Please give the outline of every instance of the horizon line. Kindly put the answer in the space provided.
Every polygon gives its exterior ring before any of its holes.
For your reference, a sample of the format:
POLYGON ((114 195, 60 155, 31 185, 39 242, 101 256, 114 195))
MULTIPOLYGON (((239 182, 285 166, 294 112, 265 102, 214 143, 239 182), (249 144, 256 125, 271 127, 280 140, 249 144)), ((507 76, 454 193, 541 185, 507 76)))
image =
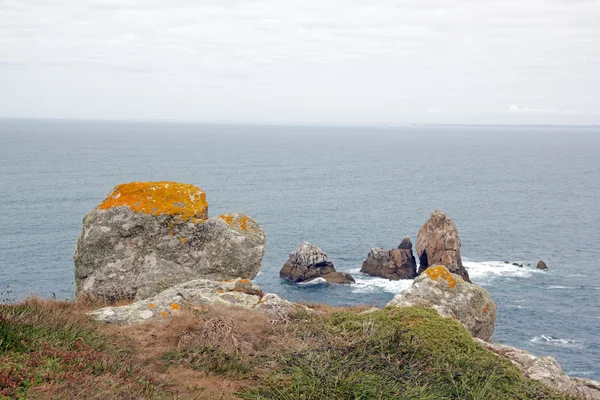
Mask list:
POLYGON ((120 119, 57 117, 4 117, 0 116, 0 121, 4 120, 31 121, 97 122, 104 123, 153 123, 176 124, 219 125, 239 125, 278 126, 304 126, 327 127, 367 127, 390 128, 415 128, 428 126, 447 127, 545 127, 558 128, 562 127, 577 128, 600 128, 600 123, 596 124, 581 124, 529 123, 445 123, 413 122, 313 122, 295 121, 291 122, 275 121, 245 121, 211 120, 189 120, 167 119, 120 119))

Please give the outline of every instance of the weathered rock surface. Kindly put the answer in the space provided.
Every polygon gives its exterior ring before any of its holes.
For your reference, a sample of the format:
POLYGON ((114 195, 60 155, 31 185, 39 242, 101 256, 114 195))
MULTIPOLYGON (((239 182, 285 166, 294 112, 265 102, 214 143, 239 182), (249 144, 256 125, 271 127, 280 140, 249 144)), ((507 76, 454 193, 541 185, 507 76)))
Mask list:
POLYGON ((537 269, 544 270, 548 270, 548 267, 546 263, 542 260, 540 260, 537 265, 537 269))
POLYGON ((439 265, 429 268, 422 274, 416 278, 412 286, 392 299, 386 306, 398 307, 421 306, 433 308, 443 317, 455 319, 462 323, 472 336, 487 340, 492 336, 496 319, 497 307, 485 289, 463 280, 459 275, 453 274, 444 266, 439 265))
POLYGON ((362 265, 361 272, 368 274, 372 276, 376 276, 392 280, 409 279, 414 279, 417 275, 417 267, 415 258, 412 249, 412 243, 409 237, 405 237, 397 249, 387 250, 380 248, 371 249, 366 259, 362 265))
POLYGON ((501 344, 493 343, 489 343, 480 339, 474 339, 479 343, 489 350, 500 356, 508 359, 522 371, 525 377, 540 381, 546 385, 560 392, 573 397, 584 400, 600 400, 600 382, 592 381, 579 378, 572 378, 565 374, 559 364, 554 358, 549 356, 541 357, 537 357, 526 351, 501 344))
POLYGON ((92 317, 104 323, 133 324, 144 322, 154 318, 166 318, 176 315, 185 309, 192 310, 200 307, 220 304, 223 305, 262 310, 274 319, 288 319, 291 314, 299 311, 316 312, 307 307, 284 300, 274 294, 263 294, 260 288, 250 280, 240 279, 225 281, 215 281, 200 279, 176 285, 150 298, 138 301, 128 305, 102 308, 89 313, 92 317))
POLYGON ((463 265, 460 251, 461 245, 457 227, 451 219, 443 211, 437 210, 432 213, 427 221, 420 229, 418 233, 416 245, 416 251, 420 261, 419 274, 425 271, 428 267, 436 265, 443 265, 453 273, 461 276, 465 281, 470 282, 469 275, 463 265))
POLYGON ((240 278, 252 279, 258 273, 265 248, 265 233, 256 221, 245 215, 237 213, 208 219, 208 205, 204 192, 192 185, 170 182, 133 182, 115 187, 110 195, 84 218, 82 233, 78 241, 74 257, 77 294, 84 294, 113 301, 121 299, 141 299, 149 297, 177 284, 200 278, 219 280, 240 278))
POLYGON ((309 282, 318 278, 322 278, 330 283, 345 284, 356 283, 351 275, 335 271, 334 264, 327 260, 327 255, 318 247, 304 241, 300 248, 291 253, 288 259, 280 271, 280 278, 289 280, 296 283, 303 282, 309 282))

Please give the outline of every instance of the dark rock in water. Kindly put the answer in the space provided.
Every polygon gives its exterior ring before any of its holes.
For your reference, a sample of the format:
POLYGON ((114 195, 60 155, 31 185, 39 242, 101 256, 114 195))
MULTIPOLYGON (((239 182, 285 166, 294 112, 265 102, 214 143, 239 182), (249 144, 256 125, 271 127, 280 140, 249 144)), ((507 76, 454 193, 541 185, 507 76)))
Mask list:
POLYGON ((392 280, 409 279, 414 279, 417 275, 417 269, 416 260, 413 254, 411 239, 407 237, 402 240, 397 249, 388 250, 382 249, 371 249, 361 268, 361 272, 366 273, 372 276, 376 276, 392 280))
POLYGON ((509 261, 504 261, 505 264, 509 264, 509 261))
POLYGON ((413 245, 412 242, 408 236, 404 238, 403 238, 399 246, 398 245, 398 249, 403 250, 410 250, 412 254, 412 249, 413 245))
POLYGON ((548 266, 546 264, 543 260, 540 260, 537 265, 537 269, 544 270, 548 270, 548 266))
POLYGON ((470 282, 469 275, 462 263, 460 252, 461 246, 457 228, 449 216, 442 211, 436 210, 431 215, 427 222, 421 227, 418 233, 416 247, 417 254, 420 260, 419 274, 423 273, 430 266, 442 265, 448 268, 451 272, 460 276, 468 282, 470 282))
POLYGON ((354 279, 351 275, 347 273, 337 272, 331 272, 320 277, 324 279, 329 283, 344 284, 351 284, 356 283, 354 279))
POLYGON ((512 265, 517 266, 519 266, 519 264, 514 262, 513 261, 512 265))
POLYGON ((325 253, 320 248, 304 241, 300 248, 290 254, 288 259, 280 271, 280 278, 289 280, 295 283, 304 282, 308 282, 318 278, 324 278, 328 283, 350 284, 355 282, 350 274, 344 274, 335 270, 333 263, 329 262, 325 253))

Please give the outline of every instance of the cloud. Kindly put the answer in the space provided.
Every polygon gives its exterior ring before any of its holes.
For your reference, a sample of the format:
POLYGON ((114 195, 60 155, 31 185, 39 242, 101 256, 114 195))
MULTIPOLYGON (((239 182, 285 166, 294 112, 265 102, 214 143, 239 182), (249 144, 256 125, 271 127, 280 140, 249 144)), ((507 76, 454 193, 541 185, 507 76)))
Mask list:
POLYGON ((170 119, 206 119, 310 121, 350 121, 402 122, 407 110, 423 110, 410 116, 425 121, 443 122, 453 118, 465 122, 513 122, 552 114, 568 123, 599 111, 594 93, 600 92, 600 1, 594 0, 492 0, 480 2, 469 0, 374 0, 368 3, 356 0, 291 0, 283 2, 274 0, 177 0, 0 0, 0 112, 8 115, 49 114, 60 116, 142 118, 160 115, 170 119), (537 106, 533 108, 504 108, 516 99, 537 106), (52 101, 39 102, 41 97, 53 97, 52 101))

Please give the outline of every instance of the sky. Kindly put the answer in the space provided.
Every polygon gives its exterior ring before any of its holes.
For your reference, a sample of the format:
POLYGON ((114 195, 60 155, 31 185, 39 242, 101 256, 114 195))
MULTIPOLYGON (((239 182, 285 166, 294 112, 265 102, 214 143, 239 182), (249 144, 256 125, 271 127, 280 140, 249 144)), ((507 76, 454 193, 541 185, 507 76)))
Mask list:
POLYGON ((0 0, 0 117, 299 123, 388 124, 421 123, 501 124, 600 124, 600 0, 157 0, 0 0))

